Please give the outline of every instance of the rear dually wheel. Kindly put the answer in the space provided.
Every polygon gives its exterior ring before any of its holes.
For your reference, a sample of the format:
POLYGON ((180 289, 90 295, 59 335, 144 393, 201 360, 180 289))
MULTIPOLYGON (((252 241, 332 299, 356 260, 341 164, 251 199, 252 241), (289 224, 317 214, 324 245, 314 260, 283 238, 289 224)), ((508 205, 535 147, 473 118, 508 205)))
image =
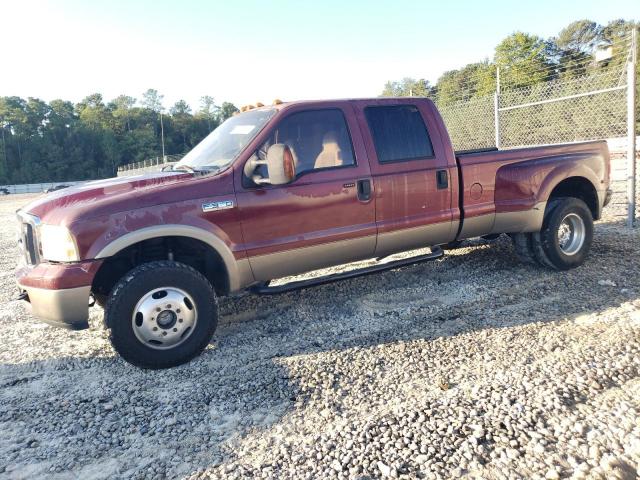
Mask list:
POLYGON ((545 214, 541 231, 533 233, 519 233, 511 235, 517 255, 523 261, 527 263, 536 263, 557 270, 566 270, 577 267, 583 263, 590 249, 593 236, 593 219, 592 214, 585 202, 576 198, 564 197, 555 199, 549 202, 545 214))
POLYGON ((593 236, 593 219, 592 214, 585 202, 579 199, 566 197, 554 200, 547 210, 541 231, 533 234, 532 238, 536 257, 540 263, 558 270, 567 270, 581 265, 586 258, 591 247, 593 236))

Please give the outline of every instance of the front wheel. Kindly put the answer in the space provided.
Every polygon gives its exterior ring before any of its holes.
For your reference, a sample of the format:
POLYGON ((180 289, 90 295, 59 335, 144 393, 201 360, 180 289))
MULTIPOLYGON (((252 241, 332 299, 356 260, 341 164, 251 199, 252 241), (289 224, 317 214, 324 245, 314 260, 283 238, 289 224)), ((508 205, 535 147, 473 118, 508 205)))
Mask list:
POLYGON ((139 367, 154 369, 173 367, 187 362, 199 354, 208 344, 216 328, 218 312, 216 295, 210 282, 200 273, 187 265, 171 261, 155 261, 138 266, 123 276, 110 293, 105 308, 105 321, 110 330, 110 340, 115 350, 128 362, 139 367))

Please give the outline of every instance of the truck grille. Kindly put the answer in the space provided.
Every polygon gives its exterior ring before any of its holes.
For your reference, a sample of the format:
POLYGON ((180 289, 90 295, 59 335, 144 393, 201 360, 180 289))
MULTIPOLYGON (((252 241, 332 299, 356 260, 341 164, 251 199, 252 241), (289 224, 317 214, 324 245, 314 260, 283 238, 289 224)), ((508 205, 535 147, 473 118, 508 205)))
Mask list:
POLYGON ((29 265, 35 265, 39 263, 39 252, 36 228, 40 221, 38 217, 22 213, 18 214, 19 227, 18 244, 25 262, 29 265))

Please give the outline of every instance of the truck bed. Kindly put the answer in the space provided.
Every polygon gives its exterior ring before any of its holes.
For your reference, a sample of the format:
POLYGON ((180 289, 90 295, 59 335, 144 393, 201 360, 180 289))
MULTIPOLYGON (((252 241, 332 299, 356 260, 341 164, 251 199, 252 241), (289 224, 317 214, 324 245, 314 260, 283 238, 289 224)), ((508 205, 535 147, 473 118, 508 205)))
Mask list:
MULTIPOLYGON (((554 185, 567 178, 580 176, 590 180, 595 186, 598 197, 605 196, 609 183, 609 156, 606 141, 592 141, 587 142, 501 150, 482 150, 455 154, 459 170, 461 224, 458 239, 468 238, 489 233, 508 233, 536 231, 544 212, 543 200, 548 198, 554 185)), ((594 218, 599 218, 599 207, 594 205, 594 218)))

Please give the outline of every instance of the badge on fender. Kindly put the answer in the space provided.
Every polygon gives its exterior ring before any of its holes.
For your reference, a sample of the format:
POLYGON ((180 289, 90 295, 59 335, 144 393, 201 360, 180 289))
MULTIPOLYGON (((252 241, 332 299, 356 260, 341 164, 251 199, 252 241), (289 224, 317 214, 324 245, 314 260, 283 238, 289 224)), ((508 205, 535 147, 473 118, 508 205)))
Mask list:
POLYGON ((225 200, 227 201, 214 202, 202 203, 202 211, 207 212, 219 210, 229 209, 234 207, 234 202, 231 200, 225 200))

